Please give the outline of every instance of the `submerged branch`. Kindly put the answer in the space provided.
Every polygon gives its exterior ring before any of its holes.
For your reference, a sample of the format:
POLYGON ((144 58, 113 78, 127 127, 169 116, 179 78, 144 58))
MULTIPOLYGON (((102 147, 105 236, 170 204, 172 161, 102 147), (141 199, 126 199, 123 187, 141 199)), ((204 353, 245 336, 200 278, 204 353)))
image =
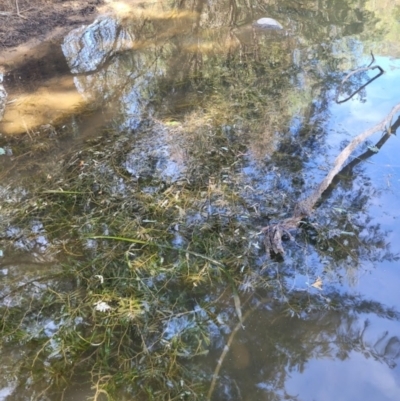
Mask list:
MULTIPOLYGON (((254 306, 247 310, 240 322, 236 324, 230 335, 226 344, 217 362, 217 364, 213 374, 212 379, 206 400, 210 401, 216 386, 217 382, 219 378, 219 373, 225 359, 228 354, 236 335, 241 328, 243 329, 243 324, 246 319, 251 316, 251 314, 257 310, 257 309, 261 304, 260 302, 257 306, 254 306)), ((250 297, 246 300, 245 305, 252 298, 250 297)))
POLYGON ((264 243, 268 254, 279 254, 283 256, 284 252, 282 241, 282 236, 286 234, 291 238, 290 231, 296 229, 303 218, 308 217, 312 212, 317 202, 336 176, 342 169, 354 150, 369 137, 377 132, 386 130, 389 135, 392 131, 391 127, 387 128, 387 125, 390 124, 396 114, 400 113, 400 102, 391 111, 382 121, 371 128, 365 131, 353 139, 342 151, 335 160, 334 165, 327 175, 310 196, 296 204, 293 216, 275 224, 267 226, 262 230, 265 234, 264 243))
POLYGON ((334 187, 339 181, 339 177, 344 175, 348 175, 353 168, 378 152, 391 136, 391 135, 396 133, 397 130, 400 126, 400 116, 398 116, 397 120, 391 125, 390 130, 387 131, 373 147, 369 147, 366 151, 352 160, 352 161, 345 165, 345 167, 335 176, 330 185, 324 192, 321 197, 321 200, 327 199, 334 187))

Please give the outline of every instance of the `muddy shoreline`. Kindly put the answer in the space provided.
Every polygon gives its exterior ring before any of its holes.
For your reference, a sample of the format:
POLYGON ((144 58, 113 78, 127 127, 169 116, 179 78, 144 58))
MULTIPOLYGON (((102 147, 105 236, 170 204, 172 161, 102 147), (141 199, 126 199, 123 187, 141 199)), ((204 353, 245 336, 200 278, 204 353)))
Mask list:
POLYGON ((40 60, 50 51, 52 46, 58 45, 66 34, 73 29, 82 25, 91 23, 98 15, 106 12, 110 9, 103 0, 94 0, 86 2, 53 0, 49 2, 41 0, 21 0, 16 3, 0 4, 0 65, 6 73, 34 60, 40 60), (18 11, 15 5, 18 4, 18 11))

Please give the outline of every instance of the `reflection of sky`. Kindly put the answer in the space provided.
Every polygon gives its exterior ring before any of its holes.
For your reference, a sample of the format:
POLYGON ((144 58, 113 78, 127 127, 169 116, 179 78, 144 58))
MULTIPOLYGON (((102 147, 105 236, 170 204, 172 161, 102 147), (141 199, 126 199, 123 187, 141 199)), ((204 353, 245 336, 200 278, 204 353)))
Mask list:
MULTIPOLYGON (((361 102, 358 95, 347 102, 340 104, 332 102, 327 113, 330 118, 325 130, 329 133, 325 139, 326 143, 325 152, 320 152, 312 157, 309 163, 310 175, 307 180, 316 184, 325 176, 326 172, 332 165, 334 160, 343 148, 350 140, 383 120, 391 110, 400 100, 398 88, 400 84, 400 61, 394 61, 387 58, 377 57, 375 62, 384 68, 385 74, 366 87, 365 102, 361 102), (322 171, 317 171, 319 167, 323 167, 322 171)), ((400 144, 399 135, 390 138, 379 153, 360 164, 364 176, 370 179, 375 188, 381 192, 380 197, 369 199, 369 204, 372 208, 370 211, 372 216, 379 216, 379 222, 384 224, 387 229, 393 228, 393 219, 397 217, 397 206, 400 193, 400 161, 399 154, 400 144)), ((367 140, 374 145, 380 138, 382 134, 378 132, 367 140)), ((356 180, 354 184, 355 189, 363 184, 356 180)), ((355 153, 365 150, 361 144, 355 153)), ((377 70, 373 70, 370 74, 371 78, 376 75, 377 70)), ((370 60, 366 59, 364 64, 368 64, 370 60)))
MULTIPOLYGON (((395 61, 382 57, 376 57, 376 61, 374 65, 380 65, 385 71, 385 73, 366 87, 366 103, 361 103, 357 94, 347 102, 340 104, 333 103, 330 109, 330 111, 334 117, 334 125, 342 124, 351 134, 355 135, 381 121, 400 100, 399 92, 400 76, 400 60, 395 61)), ((376 70, 369 71, 369 78, 374 77, 380 71, 376 70)))
MULTIPOLYGON (((365 176, 369 177, 373 186, 379 190, 379 196, 369 200, 368 214, 373 217, 375 223, 379 223, 383 231, 388 231, 386 239, 393 252, 400 252, 400 230, 399 226, 400 208, 400 133, 396 136, 392 136, 381 149, 380 152, 361 164, 365 176)), ((375 62, 385 70, 385 74, 366 87, 366 103, 360 102, 356 96, 348 102, 339 105, 333 104, 330 109, 333 116, 333 123, 330 128, 334 129, 338 125, 347 130, 353 137, 383 120, 394 106, 400 102, 399 90, 400 84, 400 61, 381 57, 377 57, 375 62)), ((396 304, 396 287, 400 286, 400 279, 397 267, 398 263, 382 262, 372 273, 362 277, 357 289, 368 295, 374 294, 375 300, 392 305, 396 304)), ((337 154, 338 146, 343 139, 349 140, 351 136, 333 135, 328 139, 332 154, 337 154)), ((371 143, 377 142, 381 138, 381 133, 377 133, 371 138, 371 143)), ((374 75, 377 70, 373 70, 369 76, 374 75)))
POLYGON ((353 401, 357 400, 370 401, 391 401, 400 400, 400 368, 391 369, 385 364, 377 362, 372 358, 367 359, 361 354, 356 352, 352 352, 349 359, 344 361, 338 360, 330 360, 324 359, 311 361, 303 374, 292 374, 291 379, 287 381, 286 390, 290 395, 299 395, 299 399, 303 401, 353 401))
MULTIPOLYGON (((286 391, 291 395, 298 395, 302 401, 374 400, 387 401, 400 400, 400 368, 391 369, 384 363, 378 362, 371 358, 367 358, 358 352, 352 352, 349 358, 344 361, 337 359, 313 359, 307 364, 304 373, 291 373, 291 377, 286 384, 286 391)), ((347 141, 384 119, 393 107, 400 102, 400 62, 377 56, 376 63, 385 70, 385 74, 366 87, 366 102, 360 102, 357 96, 343 104, 332 104, 329 111, 331 118, 328 128, 330 133, 327 139, 327 147, 331 162, 339 154, 343 140, 347 141)), ((369 201, 367 212, 372 218, 372 223, 379 223, 383 232, 389 231, 385 238, 393 253, 400 253, 400 131, 397 136, 391 137, 376 155, 361 163, 362 174, 371 179, 371 184, 379 191, 379 195, 369 201)), ((400 279, 399 262, 382 261, 376 264, 375 269, 367 270, 359 276, 358 285, 351 291, 400 310, 398 294, 400 279)), ((382 321, 378 325, 382 332, 392 322, 382 321)), ((400 326, 397 321, 392 334, 400 336, 400 326)), ((381 138, 381 133, 376 133, 371 140, 372 145, 381 138)), ((321 155, 317 163, 323 165, 327 160, 321 155)), ((361 181, 355 183, 355 187, 363 185, 361 181)), ((373 70, 369 76, 374 76, 377 70, 373 70)))
MULTIPOLYGON (((286 391, 291 395, 298 395, 302 401, 314 400, 323 401, 353 400, 374 401, 389 401, 400 400, 400 366, 393 365, 392 369, 384 358, 387 341, 379 341, 387 331, 386 340, 400 332, 400 322, 386 320, 370 315, 360 316, 359 327, 361 332, 364 319, 368 319, 370 324, 364 333, 360 345, 370 357, 366 357, 362 353, 353 351, 349 353, 348 358, 344 360, 336 359, 314 359, 307 363, 304 373, 290 372, 290 378, 286 383, 286 391), (376 360, 370 353, 375 353, 380 357, 381 361, 376 360)), ((398 359, 392 362, 398 363, 398 359)))

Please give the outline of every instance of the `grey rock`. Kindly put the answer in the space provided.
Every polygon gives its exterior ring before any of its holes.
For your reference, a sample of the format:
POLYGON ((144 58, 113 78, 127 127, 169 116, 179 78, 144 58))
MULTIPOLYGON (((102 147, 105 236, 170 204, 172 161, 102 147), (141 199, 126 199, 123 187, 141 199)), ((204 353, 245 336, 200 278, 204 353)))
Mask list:
POLYGON ((90 25, 81 27, 73 30, 65 37, 62 46, 62 50, 72 73, 79 74, 93 72, 98 70, 113 56, 118 52, 126 49, 132 47, 132 43, 135 39, 132 31, 122 27, 119 19, 108 17, 104 17, 96 20, 90 25))

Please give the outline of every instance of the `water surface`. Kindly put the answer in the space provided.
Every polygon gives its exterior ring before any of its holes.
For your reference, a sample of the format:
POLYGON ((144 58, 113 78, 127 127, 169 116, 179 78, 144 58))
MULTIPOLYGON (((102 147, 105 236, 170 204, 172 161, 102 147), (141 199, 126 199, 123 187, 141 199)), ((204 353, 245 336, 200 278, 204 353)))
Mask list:
MULTIPOLYGON (((305 228, 291 241, 285 242, 285 260, 265 255, 260 230, 263 225, 291 215, 296 201, 309 195, 331 167, 336 156, 352 138, 381 121, 399 101, 400 70, 399 47, 397 42, 399 2, 349 1, 300 2, 292 1, 206 3, 200 1, 173 3, 126 3, 114 17, 106 16, 69 34, 60 45, 61 52, 47 57, 65 57, 56 74, 46 74, 35 89, 16 83, 15 74, 7 77, 11 96, 22 92, 25 100, 10 106, 4 117, 2 147, 18 151, 14 136, 27 129, 41 153, 33 153, 37 177, 50 174, 57 161, 88 139, 98 138, 93 160, 107 147, 124 151, 123 156, 101 170, 113 196, 127 196, 135 190, 167 207, 168 199, 159 201, 159 186, 172 189, 177 200, 185 185, 195 189, 201 208, 188 201, 167 229, 174 233, 170 244, 179 249, 194 241, 187 227, 202 227, 205 239, 209 231, 215 243, 226 235, 231 247, 220 241, 224 259, 231 270, 241 275, 235 278, 244 317, 243 328, 234 331, 239 321, 235 293, 218 286, 192 297, 194 319, 177 317, 164 324, 163 341, 171 341, 200 322, 212 334, 207 354, 188 361, 186 366, 197 366, 208 385, 198 396, 204 398, 220 360, 221 366, 211 397, 216 400, 372 400, 398 400, 400 395, 400 378, 398 364, 400 355, 399 290, 399 216, 400 184, 399 137, 393 134, 379 151, 344 172, 324 196, 305 228), (337 104, 334 99, 345 75, 370 63, 372 50, 376 64, 386 72, 345 103, 337 104), (16 128, 12 117, 22 110, 28 98, 35 116, 16 128), (282 23, 283 30, 256 29, 253 22, 262 17, 271 17, 282 23), (59 105, 48 109, 34 99, 50 92, 48 103, 61 92, 59 105), (58 118, 65 118, 65 135, 59 138, 51 131, 58 118), (70 111, 90 105, 94 109, 77 119, 70 111), (112 122, 116 135, 103 133, 103 124, 112 122), (223 349, 228 342, 231 350, 224 356, 223 349), (213 304, 206 313, 201 305, 213 304)), ((57 229, 47 238, 48 226, 36 232, 31 224, 28 231, 7 235, 31 260, 10 264, 16 249, 9 246, 0 267, 8 289, 11 269, 21 272, 20 281, 36 263, 54 261, 53 269, 60 268, 47 242, 67 238, 57 229)), ((16 188, 11 195, 7 186, 17 187, 9 164, 28 162, 22 157, 14 161, 1 156, 6 202, 13 202, 24 189, 16 188)), ((1 381, 0 399, 28 399, 12 377, 1 381)), ((376 70, 353 75, 346 83, 342 96, 349 95, 375 75, 376 70)), ((352 159, 376 145, 383 133, 377 133, 358 149, 352 159)), ((86 251, 90 254, 100 244, 88 242, 86 251)), ((92 161, 82 156, 80 168, 92 161)), ((154 286, 162 277, 147 278, 154 286)), ((157 222, 143 215, 146 225, 157 222)), ((20 68, 21 78, 31 70, 20 68)))

